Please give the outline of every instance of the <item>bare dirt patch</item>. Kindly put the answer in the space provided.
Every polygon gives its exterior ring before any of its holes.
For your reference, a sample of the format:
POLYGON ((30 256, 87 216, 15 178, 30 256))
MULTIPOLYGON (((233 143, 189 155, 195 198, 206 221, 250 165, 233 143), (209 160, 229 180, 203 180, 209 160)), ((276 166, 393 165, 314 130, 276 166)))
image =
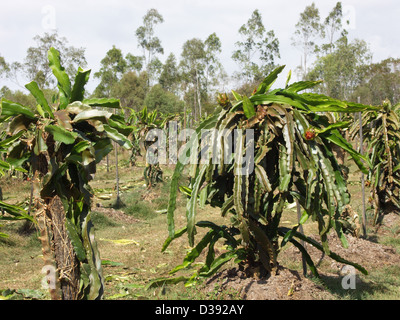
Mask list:
POLYGON ((214 294, 223 296, 224 299, 229 298, 226 293, 231 293, 232 297, 244 300, 331 300, 335 298, 330 292, 326 291, 324 287, 317 284, 296 271, 288 269, 283 267, 279 267, 277 274, 275 274, 263 279, 247 278, 243 271, 238 271, 236 268, 220 272, 207 282, 206 290, 209 294, 213 291, 217 290, 214 294))
MULTIPOLYGON (((328 235, 329 249, 348 261, 357 263, 367 269, 376 268, 379 263, 380 266, 389 265, 393 265, 400 264, 400 256, 393 247, 384 245, 365 239, 347 236, 347 240, 349 245, 347 249, 343 247, 338 237, 334 234, 328 235)), ((333 269, 337 269, 338 273, 343 268, 344 264, 339 263, 327 256, 323 253, 310 245, 307 245, 307 250, 314 262, 319 265, 324 261, 328 261, 333 269)), ((301 259, 301 253, 296 247, 290 247, 282 253, 285 257, 295 261, 301 259)), ((318 241, 318 236, 311 236, 314 240, 318 241)))
MULTIPOLYGON (((262 279, 248 278, 244 273, 235 268, 220 272, 207 282, 205 291, 224 298, 237 298, 249 300, 327 300, 338 299, 335 295, 327 290, 325 286, 306 277, 301 272, 280 266, 277 274, 262 279)), ((396 266, 400 265, 400 256, 394 247, 371 241, 375 238, 363 239, 347 235, 348 248, 344 248, 335 233, 331 233, 328 237, 329 246, 331 250, 343 258, 362 266, 368 271, 383 267, 396 266)), ((327 256, 311 245, 307 245, 307 250, 317 267, 322 278, 341 279, 344 275, 345 264, 339 263, 327 256)), ((287 265, 300 262, 302 258, 301 253, 296 247, 292 246, 281 252, 278 258, 287 265)), ((388 215, 384 226, 391 228, 399 223, 399 214, 388 215)), ((387 228, 380 227, 377 236, 387 228)), ((319 237, 314 235, 310 237, 319 242, 319 237)))
POLYGON ((375 232, 376 232, 378 236, 392 235, 400 236, 400 213, 398 212, 391 212, 389 213, 384 215, 383 219, 381 224, 377 226, 375 232))

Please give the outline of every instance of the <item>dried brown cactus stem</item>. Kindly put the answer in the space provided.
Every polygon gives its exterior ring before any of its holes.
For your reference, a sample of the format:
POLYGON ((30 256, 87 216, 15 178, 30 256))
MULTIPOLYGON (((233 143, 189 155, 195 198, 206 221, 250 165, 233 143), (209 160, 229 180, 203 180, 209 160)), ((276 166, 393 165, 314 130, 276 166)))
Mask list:
POLYGON ((44 202, 40 197, 40 189, 39 172, 35 170, 33 181, 33 194, 35 213, 35 217, 40 234, 41 235, 37 238, 41 241, 44 265, 42 272, 46 273, 44 279, 49 289, 50 296, 52 300, 60 300, 61 294, 59 284, 57 280, 58 278, 57 268, 55 258, 51 246, 51 228, 48 228, 51 224, 50 220, 47 215, 47 206, 44 202))
MULTIPOLYGON (((36 218, 40 234, 39 240, 41 240, 44 264, 43 270, 52 300, 77 300, 79 293, 79 283, 80 279, 79 264, 65 226, 65 211, 60 197, 56 195, 52 198, 45 200, 41 199, 40 194, 41 186, 39 176, 44 174, 45 172, 37 170, 33 181, 36 213, 36 218)), ((39 160, 39 164, 43 162, 39 160)))
POLYGON ((51 237, 48 226, 49 226, 49 220, 46 214, 46 209, 43 207, 37 211, 35 216, 40 234, 41 235, 37 238, 41 241, 44 266, 42 270, 45 274, 44 280, 46 283, 49 289, 50 296, 52 300, 61 300, 60 288, 57 280, 58 276, 56 264, 55 259, 53 252, 51 248, 51 237))
POLYGON ((56 196, 51 199, 47 208, 47 215, 50 217, 52 233, 53 236, 51 245, 54 255, 57 268, 58 277, 57 281, 60 285, 63 300, 77 300, 79 293, 79 284, 80 278, 79 263, 68 235, 65 224, 65 211, 61 200, 59 196, 56 196))

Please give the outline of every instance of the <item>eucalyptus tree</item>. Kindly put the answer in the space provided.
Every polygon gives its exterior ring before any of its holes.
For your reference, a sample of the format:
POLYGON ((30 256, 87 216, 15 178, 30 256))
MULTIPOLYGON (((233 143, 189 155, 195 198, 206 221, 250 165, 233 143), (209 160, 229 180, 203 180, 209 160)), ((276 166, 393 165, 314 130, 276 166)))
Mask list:
POLYGON ((121 50, 116 48, 114 44, 112 48, 107 52, 105 57, 100 62, 101 66, 99 71, 94 74, 94 77, 100 79, 100 84, 95 88, 94 95, 98 97, 109 98, 112 94, 113 87, 118 83, 124 74, 127 68, 127 62, 124 57, 121 50))
POLYGON ((7 131, 10 139, 14 141, 8 149, 6 162, 13 168, 29 164, 33 177, 35 218, 39 230, 47 276, 50 283, 49 288, 52 299, 101 299, 104 292, 104 280, 90 212, 93 192, 89 184, 96 171, 96 165, 113 149, 112 139, 125 148, 130 148, 131 144, 125 135, 127 129, 121 118, 109 112, 96 109, 93 107, 119 108, 120 104, 118 99, 84 99, 84 87, 88 80, 91 71, 79 68, 73 84, 62 65, 59 52, 51 47, 48 53, 49 66, 57 81, 58 99, 51 103, 46 100, 43 92, 34 80, 25 86, 36 99, 37 107, 34 111, 27 107, 5 99, 1 99, 1 121, 9 124, 7 131))
POLYGON ((221 51, 221 42, 216 33, 212 33, 204 41, 199 38, 194 38, 186 41, 183 45, 179 67, 179 74, 187 105, 191 106, 194 116, 196 122, 204 115, 204 105, 210 101, 212 92, 220 83, 219 79, 223 78, 225 74, 223 67, 218 56, 221 51))
POLYGON ((308 73, 309 61, 310 56, 314 54, 317 50, 317 40, 323 37, 324 33, 324 28, 320 20, 320 16, 319 9, 316 7, 314 1, 310 6, 306 6, 305 10, 301 13, 299 20, 296 25, 296 29, 293 37, 292 38, 292 45, 300 49, 302 53, 302 62, 300 68, 300 72, 302 80, 306 79, 308 73))
MULTIPOLYGON (((144 105, 144 101, 149 90, 148 83, 148 79, 147 72, 143 71, 139 73, 134 71, 127 71, 122 77, 118 83, 114 85, 112 91, 114 96, 116 96, 120 99, 122 106, 126 108, 131 107, 138 111, 140 107, 144 105)), ((129 117, 128 112, 125 116, 129 117)))
POLYGON ((57 48, 62 53, 62 57, 64 62, 65 70, 69 77, 73 77, 76 73, 79 66, 86 67, 85 49, 72 46, 68 46, 68 42, 67 38, 59 36, 57 32, 55 31, 51 33, 45 33, 41 36, 37 35, 32 39, 36 42, 36 46, 32 46, 27 49, 26 56, 23 62, 15 62, 10 65, 9 76, 10 79, 19 84, 18 75, 21 74, 29 81, 35 80, 42 88, 51 88, 55 87, 55 83, 52 77, 52 73, 48 65, 47 57, 47 53, 50 48, 53 47, 57 48))
POLYGON ((366 73, 366 67, 370 64, 372 55, 368 46, 364 40, 354 39, 351 43, 345 35, 336 42, 333 52, 318 58, 315 62, 313 66, 309 71, 307 76, 309 80, 324 79, 323 83, 315 89, 319 92, 340 99, 349 100, 354 97, 353 92, 360 84, 364 82, 366 73))
POLYGON ((8 71, 9 73, 9 66, 7 62, 6 61, 3 56, 0 55, 0 78, 5 77, 7 73, 8 71))
POLYGON ((179 65, 181 72, 182 79, 186 88, 186 93, 191 91, 194 93, 192 103, 191 103, 195 121, 197 121, 201 118, 202 112, 202 102, 203 82, 202 80, 204 73, 205 46, 203 41, 198 38, 193 38, 185 42, 182 49, 180 65, 179 65))
POLYGON ((366 63, 360 72, 364 75, 359 84, 353 92, 353 98, 362 97, 364 103, 375 105, 381 104, 386 98, 390 101, 392 105, 396 104, 400 99, 400 59, 389 58, 377 63, 372 63, 368 64, 366 63))
POLYGON ((127 70, 132 71, 141 72, 143 68, 144 58, 143 56, 136 56, 130 53, 128 53, 125 58, 127 63, 127 70))
POLYGON ((180 82, 181 82, 181 76, 180 74, 176 57, 172 52, 167 58, 162 68, 162 70, 159 79, 159 83, 162 87, 164 89, 175 94, 178 94, 180 82))
MULTIPOLYGON (((100 84, 95 88, 94 95, 98 97, 107 98, 111 97, 112 94, 125 72, 127 68, 127 62, 124 57, 121 50, 113 46, 113 48, 108 51, 105 56, 101 61, 101 67, 99 71, 94 74, 95 77, 100 79, 100 84)), ((116 174, 116 187, 117 199, 116 204, 118 208, 121 203, 119 193, 119 187, 118 164, 118 152, 116 147, 115 150, 116 174)), ((106 159, 107 163, 107 172, 109 172, 109 159, 108 154, 106 159)))
POLYGON ((148 66, 147 71, 147 72, 149 76, 149 85, 151 86, 157 83, 157 82, 161 75, 163 68, 163 64, 159 59, 158 57, 155 57, 148 66))
POLYGON ((180 157, 171 180, 170 200, 167 212, 169 236, 161 250, 165 250, 171 242, 184 234, 188 235, 189 245, 193 247, 184 258, 183 263, 172 270, 171 274, 192 266, 195 260, 206 250, 204 264, 190 277, 167 278, 159 279, 152 283, 185 281, 189 284, 201 277, 209 277, 232 258, 250 276, 257 274, 261 276, 276 273, 278 266, 278 253, 289 241, 300 250, 314 275, 318 276, 317 270, 310 256, 299 240, 307 242, 335 260, 352 265, 363 273, 368 273, 362 266, 343 259, 330 249, 327 239, 329 231, 334 230, 344 246, 348 246, 340 216, 350 200, 350 195, 334 155, 331 150, 331 145, 337 145, 346 150, 363 173, 369 171, 363 163, 367 159, 355 151, 339 132, 338 128, 349 126, 348 122, 329 123, 323 112, 355 112, 378 108, 334 99, 323 95, 299 92, 317 85, 319 81, 298 82, 289 85, 289 78, 284 89, 270 89, 283 67, 278 67, 258 86, 253 95, 249 97, 232 92, 236 100, 231 102, 226 94, 219 95, 220 108, 196 128, 181 154, 186 157, 180 157), (288 228, 281 225, 282 214, 286 204, 294 203, 296 199, 304 211, 298 225, 288 228), (223 226, 210 221, 196 221, 197 207, 207 205, 220 208, 222 216, 227 218, 223 226), (174 217, 178 188, 188 197, 186 212, 186 226, 176 229, 174 217), (309 219, 313 220, 318 227, 321 244, 296 230, 309 219), (190 163, 190 184, 178 186, 184 169, 190 163), (195 236, 199 227, 208 230, 197 243, 195 236), (215 248, 217 241, 224 241, 226 249, 218 252, 215 248))
POLYGON ((204 79, 205 83, 204 87, 207 95, 211 95, 210 94, 214 88, 220 85, 224 77, 226 77, 226 74, 222 64, 218 56, 222 51, 222 44, 220 38, 214 33, 210 34, 204 42, 205 57, 204 58, 204 79))
POLYGON ((163 16, 155 9, 153 8, 148 10, 146 14, 143 18, 143 25, 137 28, 135 32, 138 42, 138 47, 142 48, 143 52, 144 61, 144 65, 145 69, 149 75, 149 79, 152 79, 151 68, 156 60, 158 54, 163 54, 164 50, 161 44, 161 40, 155 36, 155 26, 159 24, 164 22, 163 16))
POLYGON ((262 80, 265 76, 267 74, 273 70, 276 65, 275 60, 276 58, 280 58, 279 41, 273 30, 267 31, 262 21, 262 15, 258 10, 254 10, 247 23, 241 26, 239 30, 239 34, 243 40, 235 43, 236 48, 238 49, 233 52, 232 59, 238 64, 240 71, 236 74, 239 80, 245 83, 258 82, 262 80))
POLYGON ((178 96, 171 92, 164 90, 160 84, 155 84, 150 90, 146 96, 144 100, 144 105, 146 105, 149 111, 157 111, 162 114, 174 113, 178 113, 184 110, 184 101, 180 100, 178 96))
POLYGON ((325 52, 332 53, 335 47, 335 42, 340 38, 348 34, 344 28, 343 15, 343 8, 341 2, 337 2, 334 7, 325 19, 323 24, 324 32, 325 37, 328 42, 322 46, 322 51, 325 52))

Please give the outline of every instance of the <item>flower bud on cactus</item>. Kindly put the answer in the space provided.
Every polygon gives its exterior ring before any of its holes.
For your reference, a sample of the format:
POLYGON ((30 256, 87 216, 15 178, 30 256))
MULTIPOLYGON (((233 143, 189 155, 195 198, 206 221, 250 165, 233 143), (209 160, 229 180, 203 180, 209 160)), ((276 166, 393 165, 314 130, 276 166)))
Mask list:
POLYGON ((308 128, 305 133, 304 136, 306 140, 314 140, 316 136, 316 133, 314 129, 312 128, 308 128))
POLYGON ((223 106, 221 107, 225 108, 230 105, 230 100, 226 93, 220 94, 222 93, 218 94, 217 99, 218 102, 220 106, 223 106))

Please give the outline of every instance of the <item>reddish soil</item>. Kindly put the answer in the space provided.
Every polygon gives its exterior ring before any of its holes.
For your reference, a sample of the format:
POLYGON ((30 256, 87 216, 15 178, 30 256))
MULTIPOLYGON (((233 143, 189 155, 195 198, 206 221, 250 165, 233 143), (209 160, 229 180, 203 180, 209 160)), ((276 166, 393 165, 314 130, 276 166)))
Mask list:
MULTIPOLYGON (((276 275, 261 279, 249 278, 242 272, 237 270, 236 268, 220 272, 207 282, 207 291, 219 295, 224 299, 228 298, 225 293, 230 292, 233 298, 252 300, 322 300, 337 299, 324 286, 306 277, 300 272, 280 266, 276 275)), ((368 270, 383 266, 400 265, 400 255, 393 247, 380 244, 371 240, 380 238, 391 232, 393 237, 393 232, 399 234, 400 218, 398 214, 393 213, 385 216, 383 223, 376 231, 375 235, 369 239, 358 238, 348 235, 347 238, 349 245, 347 249, 343 247, 335 232, 329 235, 328 240, 330 249, 343 258, 361 265, 368 270)), ((310 245, 307 245, 307 249, 313 261, 319 267, 324 261, 324 271, 319 270, 320 276, 337 279, 339 284, 344 275, 343 269, 345 265, 335 261, 310 245)), ((289 262, 296 262, 301 261, 301 252, 293 246, 279 254, 278 260, 289 262)), ((319 238, 314 236, 315 241, 319 238)))

